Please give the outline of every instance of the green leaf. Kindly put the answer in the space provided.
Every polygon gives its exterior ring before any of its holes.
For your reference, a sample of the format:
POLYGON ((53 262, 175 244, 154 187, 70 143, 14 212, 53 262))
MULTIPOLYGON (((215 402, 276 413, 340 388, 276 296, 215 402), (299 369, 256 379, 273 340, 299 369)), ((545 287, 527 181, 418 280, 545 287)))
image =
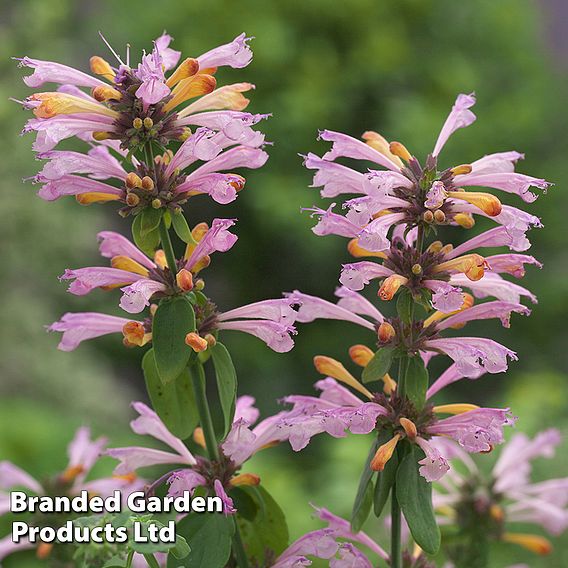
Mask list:
POLYGON ((143 252, 149 256, 153 256, 160 242, 160 236, 158 227, 146 234, 142 235, 141 227, 143 218, 141 213, 134 217, 132 225, 132 233, 134 242, 143 252))
POLYGON ((414 301, 410 292, 406 287, 399 293, 398 297, 396 307, 399 318, 401 319, 403 323, 409 323, 412 321, 412 317, 413 305, 414 301))
POLYGON ((389 371, 392 363, 394 352, 394 347, 381 347, 375 354, 364 369, 362 373, 362 379, 363 383, 367 383, 379 380, 389 371))
POLYGON ((413 445, 403 458, 398 469, 396 477, 396 495, 415 542, 428 554, 434 554, 439 550, 441 538, 440 531, 437 525, 432 504, 432 486, 419 473, 419 462, 425 455, 413 445))
POLYGON ((103 568, 125 568, 126 565, 125 560, 117 556, 114 556, 105 563, 102 567, 103 568))
MULTIPOLYGON (((380 516, 388 499, 391 490, 396 478, 396 474, 399 463, 397 451, 395 451, 392 456, 387 462, 383 471, 379 473, 375 484, 374 501, 374 513, 376 517, 380 516)), ((384 437, 385 442, 389 440, 390 434, 389 434, 384 437)))
POLYGON ((152 340, 156 365, 160 380, 165 384, 173 381, 184 371, 192 351, 190 347, 185 344, 185 337, 187 333, 195 330, 195 316, 192 306, 186 298, 180 296, 172 299, 164 299, 159 305, 153 318, 152 333, 152 340))
POLYGON ((220 513, 205 513, 201 514, 191 513, 178 523, 177 532, 185 538, 191 550, 188 556, 182 559, 178 559, 172 554, 168 555, 167 568, 224 568, 230 558, 232 538, 234 531, 234 523, 233 518, 220 513))
POLYGON ((422 409, 426 401, 426 395, 429 383, 429 377, 428 372, 421 357, 419 355, 412 357, 408 357, 405 378, 405 393, 407 398, 411 400, 418 410, 422 409))
POLYGON ((371 462, 378 448, 383 443, 379 439, 375 438, 370 448, 369 453, 364 465, 361 475, 357 492, 353 506, 351 518, 351 529, 354 534, 360 531, 370 512, 373 499, 373 484, 372 479, 375 472, 370 467, 371 462))
POLYGON ((230 492, 230 496, 233 500, 234 504, 239 516, 249 521, 254 521, 260 509, 259 505, 260 497, 259 495, 254 495, 249 491, 252 487, 246 486, 241 487, 235 487, 230 492))
POLYGON ((150 233, 158 229, 160 223, 162 218, 163 213, 163 209, 156 209, 149 207, 142 210, 138 216, 136 216, 140 218, 140 233, 142 237, 146 236, 150 233))
POLYGON ((217 381, 217 385, 224 419, 224 429, 221 438, 222 440, 226 436, 232 426, 235 409, 237 390, 237 378, 235 369, 230 355, 225 346, 218 341, 215 346, 211 348, 211 355, 213 362, 217 381))
POLYGON ((158 373, 153 348, 145 353, 142 364, 147 390, 154 409, 171 433, 182 440, 188 438, 193 432, 199 421, 199 417, 192 386, 189 371, 185 368, 180 375, 170 383, 163 383, 158 373))
POLYGON ((174 230, 180 239, 186 243, 194 243, 195 241, 192 236, 191 231, 185 218, 181 212, 173 215, 171 217, 174 230))
POLYGON ((259 509, 252 522, 239 516, 238 519, 239 527, 247 555, 253 565, 264 566, 269 559, 274 559, 288 546, 289 536, 288 529, 285 517, 280 507, 264 487, 259 486, 255 487, 242 487, 251 497, 258 500, 259 509))

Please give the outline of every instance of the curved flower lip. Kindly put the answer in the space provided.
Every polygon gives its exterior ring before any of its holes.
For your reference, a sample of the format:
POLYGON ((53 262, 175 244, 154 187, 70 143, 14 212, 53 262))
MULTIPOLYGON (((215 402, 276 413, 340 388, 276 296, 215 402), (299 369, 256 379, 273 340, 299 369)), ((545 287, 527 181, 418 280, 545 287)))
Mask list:
POLYGON ((248 43, 254 37, 246 37, 246 33, 242 33, 231 42, 213 49, 203 54, 197 58, 201 69, 212 68, 223 66, 229 66, 233 68, 243 68, 249 65, 252 60, 253 55, 248 43))
POLYGON ((230 330, 241 331, 252 335, 260 339, 266 343, 268 347, 279 353, 284 353, 289 351, 293 348, 294 343, 291 337, 296 331, 294 327, 289 325, 268 320, 256 319, 248 320, 222 321, 216 324, 216 328, 222 330, 230 330))
POLYGON ((76 295, 85 295, 92 291, 94 288, 129 284, 145 278, 139 274, 120 269, 104 267, 89 267, 72 270, 67 269, 64 274, 60 276, 60 280, 74 280, 70 285, 68 289, 69 292, 76 295))
POLYGON ((463 254, 475 249, 483 247, 492 247, 507 246, 513 250, 520 252, 527 250, 531 245, 524 235, 512 236, 505 227, 495 227, 476 236, 456 247, 452 251, 446 255, 446 259, 452 259, 463 254))
POLYGON ((33 75, 23 78, 24 83, 29 87, 35 88, 47 83, 71 84, 76 86, 89 87, 106 86, 105 82, 73 68, 59 63, 23 57, 24 58, 12 58, 19 61, 19 67, 25 66, 33 69, 33 75))
POLYGON ((383 265, 368 261, 363 261, 355 263, 343 264, 340 279, 341 284, 350 290, 355 291, 361 290, 373 279, 387 277, 395 274, 392 270, 383 266, 383 265))
POLYGON ((520 303, 522 297, 528 297, 533 303, 537 303, 537 297, 525 288, 515 283, 504 279, 498 274, 490 273, 486 273, 483 278, 477 281, 471 281, 464 275, 460 274, 452 275, 450 279, 450 284, 459 286, 469 288, 477 298, 483 298, 491 296, 503 301, 518 304, 520 303))
POLYGON ((450 136, 458 129, 471 125, 476 119, 475 114, 469 110, 476 102, 475 93, 467 95, 463 94, 458 95, 450 113, 447 118, 441 130, 432 153, 433 156, 438 156, 450 136))
POLYGON ((454 363, 449 367, 432 383, 427 392, 426 399, 429 400, 437 393, 447 386, 464 378, 474 380, 484 375, 487 371, 483 368, 479 368, 476 372, 472 372, 471 374, 466 376, 460 371, 455 363, 454 363))
POLYGON ((100 254, 106 258, 112 258, 116 256, 125 256, 135 261, 148 269, 156 269, 156 264, 151 260, 130 241, 121 234, 111 231, 103 231, 96 234, 100 243, 99 248, 100 254))
POLYGON ((122 196, 122 190, 102 182, 92 179, 76 175, 65 175, 56 180, 51 180, 41 187, 37 195, 47 201, 53 201, 58 199, 63 196, 78 195, 85 193, 97 193, 112 196, 118 199, 122 196))
MULTIPOLYGON (((305 294, 297 290, 293 292, 284 295, 299 306, 296 317, 296 321, 302 323, 308 323, 320 319, 333 319, 351 322, 374 331, 375 326, 370 322, 360 317, 354 309, 352 304, 348 305, 341 305, 341 300, 337 305, 315 296, 305 294)), ((375 317, 380 318, 378 321, 384 319, 378 310, 374 309, 372 313, 375 317)), ((361 297, 365 302, 365 299, 361 297)))
POLYGON ((512 311, 524 315, 530 315, 531 310, 521 304, 499 301, 486 302, 488 303, 479 304, 461 311, 458 313, 450 316, 444 320, 436 323, 436 327, 440 330, 446 329, 456 325, 460 325, 475 320, 495 318, 499 318, 504 327, 510 327, 510 318, 512 311))
POLYGON ((47 327, 48 331, 55 331, 64 333, 58 346, 61 351, 72 351, 83 341, 94 338, 113 333, 122 333, 123 327, 133 320, 125 318, 94 312, 84 312, 80 313, 65 313, 60 320, 47 327))
POLYGON ((236 221, 235 219, 214 219, 211 226, 189 256, 185 264, 184 268, 190 270, 195 266, 205 257, 215 252, 225 252, 231 249, 239 237, 227 230, 234 225, 236 221))

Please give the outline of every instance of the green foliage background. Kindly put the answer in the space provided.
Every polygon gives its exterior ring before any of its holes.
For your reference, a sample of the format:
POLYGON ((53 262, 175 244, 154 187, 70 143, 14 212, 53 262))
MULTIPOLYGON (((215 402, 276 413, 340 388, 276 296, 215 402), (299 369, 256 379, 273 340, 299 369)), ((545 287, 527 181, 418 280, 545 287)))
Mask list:
MULTIPOLYGON (((87 343, 70 355, 55 350, 57 339, 42 329, 66 311, 117 310, 116 297, 100 292, 84 298, 69 296, 55 278, 67 268, 99 263, 94 234, 103 229, 127 230, 111 206, 83 208, 67 198, 49 205, 35 197, 33 187, 20 181, 38 171, 30 150, 31 137, 17 137, 27 116, 7 97, 22 98, 30 91, 19 81, 22 74, 10 57, 23 55, 61 62, 87 70, 91 54, 108 55, 96 32, 100 29, 120 53, 128 41, 136 55, 165 29, 175 37, 174 47, 195 56, 244 32, 255 37, 253 65, 244 70, 221 70, 222 82, 249 80, 257 85, 250 108, 254 112, 272 112, 274 117, 263 126, 274 146, 267 167, 247 175, 247 186, 235 203, 221 209, 202 200, 189 214, 192 222, 219 216, 238 217, 239 242, 230 254, 217 257, 206 286, 224 309, 298 288, 331 299, 341 263, 348 261, 344 239, 315 237, 309 230, 313 223, 299 208, 321 202, 297 153, 326 151, 325 144, 316 142, 317 129, 328 128, 358 135, 370 128, 403 142, 418 156, 428 152, 457 93, 476 91, 478 123, 454 136, 442 157, 447 165, 466 162, 486 153, 514 149, 527 153, 520 170, 552 180, 557 185, 530 209, 543 218, 546 229, 532 232, 533 253, 546 264, 542 272, 531 268, 524 283, 540 297, 531 318, 514 318, 512 330, 502 330, 496 322, 473 327, 472 334, 489 334, 519 352, 520 359, 506 376, 491 376, 448 389, 448 399, 512 407, 520 419, 517 427, 530 433, 551 425, 567 430, 566 400, 568 287, 566 241, 567 200, 563 182, 568 124, 566 76, 556 66, 543 38, 544 30, 539 4, 525 0, 438 0, 262 1, 258 0, 191 2, 26 0, 2 3, 3 21, 0 25, 1 232, 3 298, 0 352, 0 459, 11 459, 40 477, 65 466, 64 448, 78 424, 89 424, 116 444, 128 441, 129 401, 144 396, 139 350, 125 351, 116 337, 87 343)), ((311 519, 308 500, 342 514, 348 514, 368 441, 353 438, 345 440, 315 440, 300 456, 286 448, 267 451, 250 464, 286 509, 293 537, 318 525, 311 519)), ((237 334, 224 337, 239 371, 240 393, 253 393, 264 412, 277 410, 276 399, 292 392, 309 393, 316 377, 310 361, 319 352, 345 359, 348 345, 368 340, 367 334, 339 323, 327 322, 301 327, 295 350, 286 356, 272 353, 259 341, 237 334)), ((524 560, 532 566, 567 566, 568 544, 561 536, 552 557, 542 560, 513 547, 501 547, 496 567, 524 560)), ((536 469, 543 475, 568 474, 565 450, 536 469)), ((6 566, 23 566, 21 559, 6 562, 6 566)))

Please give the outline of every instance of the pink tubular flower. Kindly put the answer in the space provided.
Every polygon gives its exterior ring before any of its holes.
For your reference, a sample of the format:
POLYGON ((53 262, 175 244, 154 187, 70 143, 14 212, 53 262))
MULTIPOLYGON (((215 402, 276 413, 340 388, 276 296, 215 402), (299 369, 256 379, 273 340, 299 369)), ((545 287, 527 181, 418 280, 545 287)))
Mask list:
POLYGON ((169 446, 170 451, 166 451, 138 446, 108 449, 105 454, 120 461, 119 465, 115 468, 115 473, 119 474, 154 465, 184 465, 184 469, 176 469, 166 476, 169 488, 168 494, 172 496, 182 495, 184 491, 192 492, 198 487, 203 486, 222 499, 225 514, 232 514, 236 512, 232 500, 226 492, 231 486, 231 478, 251 456, 266 446, 284 440, 283 433, 276 425, 280 415, 269 417, 252 427, 258 416, 258 411, 253 405, 255 400, 248 396, 237 399, 235 416, 231 431, 220 447, 223 456, 218 465, 225 471, 212 470, 211 465, 205 458, 193 455, 181 440, 171 434, 155 412, 139 401, 132 404, 140 416, 130 423, 135 434, 151 436, 169 446))
POLYGON ((497 527, 488 536, 494 539, 514 543, 535 552, 545 554, 550 551, 551 545, 545 538, 532 534, 511 532, 517 523, 537 525, 556 537, 568 529, 568 478, 550 479, 539 482, 531 481, 532 461, 540 457, 552 458, 561 439, 560 433, 553 428, 539 433, 532 439, 522 433, 515 434, 503 447, 489 478, 480 471, 469 457, 447 440, 437 439, 435 445, 451 454, 452 461, 465 463, 465 474, 454 476, 451 483, 437 486, 434 496, 434 504, 439 506, 443 515, 451 515, 460 508, 468 506, 472 509, 466 512, 482 522, 491 519, 491 527, 497 527), (463 497, 467 494, 477 496, 473 499, 463 497))
MULTIPOLYGON (((68 464, 64 471, 58 474, 56 478, 59 494, 71 497, 78 495, 83 491, 105 498, 112 495, 115 490, 120 490, 125 496, 134 491, 140 490, 144 485, 144 480, 137 477, 130 471, 120 476, 107 477, 85 481, 107 444, 106 438, 91 439, 90 429, 86 427, 80 427, 67 448, 68 464)), ((42 484, 29 474, 10 462, 6 461, 0 461, 0 515, 7 513, 10 509, 9 491, 22 488, 41 497, 45 496, 50 493, 42 484)), ((11 554, 38 546, 25 539, 16 544, 11 542, 11 538, 0 539, 0 561, 11 554)))
MULTIPOLYGON (((185 126, 191 122, 183 122, 193 113, 213 110, 225 114, 231 122, 231 111, 242 111, 249 101, 241 93, 251 89, 252 85, 244 84, 230 85, 216 89, 215 71, 220 65, 243 69, 253 57, 244 33, 230 43, 211 50, 197 58, 186 58, 178 64, 181 53, 170 48, 171 36, 164 34, 155 41, 151 52, 142 56, 140 64, 134 68, 118 59, 118 67, 113 66, 100 57, 92 57, 90 61, 91 72, 99 78, 64 65, 25 57, 19 60, 21 65, 33 69, 33 74, 23 79, 27 85, 34 88, 47 83, 59 84, 67 91, 73 88, 73 93, 58 91, 33 94, 24 103, 25 107, 33 110, 38 120, 28 122, 28 130, 49 130, 55 139, 80 133, 100 139, 105 137, 120 140, 123 148, 132 148, 139 144, 141 134, 162 142, 183 137, 185 126), (80 116, 83 123, 77 132, 57 133, 59 122, 68 123, 73 116, 80 116), (152 121, 139 129, 132 123, 136 119, 152 121), (179 110, 180 105, 198 97, 209 100, 196 101, 179 110), (93 89, 91 94, 81 91, 85 87, 93 89), (102 124, 100 117, 110 118, 102 124)), ((51 149, 41 142, 42 150, 51 149)), ((67 130, 74 128, 69 124, 67 130)))

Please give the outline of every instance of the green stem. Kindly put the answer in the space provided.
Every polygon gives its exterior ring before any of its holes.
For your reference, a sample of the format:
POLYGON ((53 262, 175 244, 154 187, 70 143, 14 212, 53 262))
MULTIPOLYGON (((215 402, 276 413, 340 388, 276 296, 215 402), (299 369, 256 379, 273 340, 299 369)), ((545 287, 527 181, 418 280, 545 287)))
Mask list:
POLYGON ((219 452, 213 424, 210 410, 206 394, 205 379, 205 375, 203 367, 201 363, 197 362, 193 365, 197 369, 197 373, 192 373, 193 383, 193 389, 200 419, 200 423, 203 430, 206 446, 209 457, 212 461, 219 461, 219 452))
POLYGON ((396 482, 392 485, 391 496, 391 560, 390 564, 391 568, 402 568, 402 549, 401 526, 401 510, 396 495, 396 482))
POLYGON ((237 564, 238 568, 249 568, 249 564, 244 547, 236 517, 234 520, 235 532, 233 538, 233 550, 237 564))
POLYGON ((148 565, 152 568, 160 568, 159 565, 158 561, 156 559, 153 554, 144 554, 144 557, 148 565))
POLYGON ((127 557, 126 564, 126 568, 131 568, 133 560, 134 555, 134 551, 130 551, 127 557))
POLYGON ((174 276, 177 274, 177 264, 175 255, 171 241, 168 229, 167 229, 165 220, 162 216, 161 222, 160 220, 159 230, 161 242, 163 248, 170 273, 174 276))

